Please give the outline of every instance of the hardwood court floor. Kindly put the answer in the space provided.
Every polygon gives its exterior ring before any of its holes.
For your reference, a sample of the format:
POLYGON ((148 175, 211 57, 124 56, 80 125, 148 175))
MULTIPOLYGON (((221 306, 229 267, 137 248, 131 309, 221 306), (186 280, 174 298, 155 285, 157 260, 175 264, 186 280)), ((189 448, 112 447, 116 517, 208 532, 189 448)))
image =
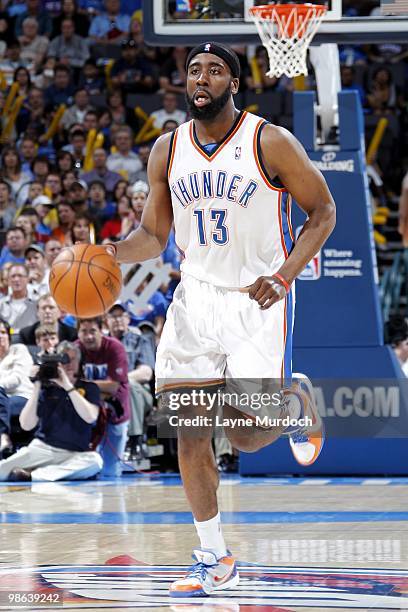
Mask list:
MULTIPOLYGON (((18 590, 36 593, 45 586, 64 600, 64 609, 103 610, 160 610, 184 612, 240 612, 340 610, 408 610, 408 479, 309 479, 223 478, 219 496, 226 542, 241 563, 241 583, 234 591, 205 599, 180 601, 167 598, 168 583, 189 565, 191 552, 197 541, 179 478, 128 476, 116 481, 97 481, 85 483, 40 483, 32 485, 0 484, 0 610, 15 610, 7 597, 18 590)), ((53 606, 31 606, 24 610, 59 609, 53 606)))

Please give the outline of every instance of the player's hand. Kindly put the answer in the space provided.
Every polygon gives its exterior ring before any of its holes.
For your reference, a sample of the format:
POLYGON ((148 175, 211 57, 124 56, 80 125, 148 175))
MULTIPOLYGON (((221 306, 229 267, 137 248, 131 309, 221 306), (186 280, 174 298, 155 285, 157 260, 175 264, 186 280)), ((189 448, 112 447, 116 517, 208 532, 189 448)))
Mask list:
POLYGON ((286 289, 274 276, 261 276, 251 285, 247 288, 250 299, 254 299, 258 303, 263 311, 269 308, 274 304, 282 299, 286 296, 286 289))

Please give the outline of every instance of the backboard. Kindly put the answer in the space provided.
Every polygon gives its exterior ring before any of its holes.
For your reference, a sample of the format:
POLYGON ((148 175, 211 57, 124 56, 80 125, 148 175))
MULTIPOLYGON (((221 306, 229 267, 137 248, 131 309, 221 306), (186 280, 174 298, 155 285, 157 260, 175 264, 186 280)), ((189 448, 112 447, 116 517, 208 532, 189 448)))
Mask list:
MULTIPOLYGON (((143 0, 143 23, 146 42, 153 45, 166 46, 190 46, 209 40, 234 44, 260 44, 256 29, 249 15, 249 8, 254 5, 269 4, 267 0, 143 0)), ((347 44, 390 42, 406 43, 408 39, 408 15, 395 14, 390 16, 382 14, 379 7, 376 16, 354 17, 342 16, 342 0, 316 0, 314 4, 324 4, 327 8, 327 14, 314 39, 312 44, 332 43, 347 44)), ((398 4, 401 0, 386 0, 389 6, 398 4)))

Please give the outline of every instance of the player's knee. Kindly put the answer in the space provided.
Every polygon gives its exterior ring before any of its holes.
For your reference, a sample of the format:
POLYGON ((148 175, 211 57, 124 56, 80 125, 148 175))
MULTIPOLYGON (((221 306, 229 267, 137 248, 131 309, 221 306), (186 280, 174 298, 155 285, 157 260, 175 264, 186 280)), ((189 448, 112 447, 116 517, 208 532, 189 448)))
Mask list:
POLYGON ((186 456, 191 456, 202 455, 207 451, 211 449, 211 436, 203 432, 202 434, 198 433, 193 434, 190 432, 178 431, 178 452, 186 456))

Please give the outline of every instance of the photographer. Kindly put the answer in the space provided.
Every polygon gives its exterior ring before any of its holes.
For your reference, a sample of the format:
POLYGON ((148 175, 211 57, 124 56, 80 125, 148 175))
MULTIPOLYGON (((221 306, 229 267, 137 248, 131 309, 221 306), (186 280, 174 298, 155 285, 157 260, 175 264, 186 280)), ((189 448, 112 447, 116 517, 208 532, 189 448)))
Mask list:
POLYGON ((42 356, 42 365, 33 367, 34 390, 20 415, 20 425, 25 431, 37 427, 35 438, 31 443, 0 463, 0 480, 42 480, 46 481, 87 479, 95 475, 101 470, 103 463, 101 456, 96 452, 89 451, 92 428, 99 414, 100 395, 98 387, 93 383, 82 380, 80 366, 81 352, 75 344, 64 341, 58 345, 58 350, 56 354, 42 356))

